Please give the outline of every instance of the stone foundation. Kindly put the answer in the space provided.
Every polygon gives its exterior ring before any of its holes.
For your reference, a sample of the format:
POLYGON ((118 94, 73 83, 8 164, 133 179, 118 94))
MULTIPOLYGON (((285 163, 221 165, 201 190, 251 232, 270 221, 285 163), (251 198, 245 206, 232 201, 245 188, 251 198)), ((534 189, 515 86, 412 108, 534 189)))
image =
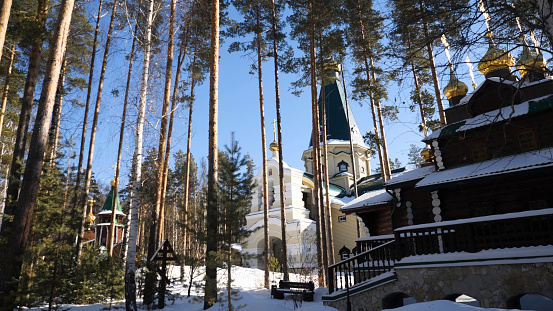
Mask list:
MULTIPOLYGON (((383 309, 383 299, 399 292, 404 293, 412 297, 418 302, 438 300, 452 294, 465 294, 478 300, 482 308, 506 308, 506 301, 511 297, 521 294, 530 293, 539 294, 553 299, 553 263, 508 264, 423 268, 402 268, 395 271, 397 280, 391 280, 385 283, 354 294, 350 296, 353 311, 375 311, 383 309)), ((342 295, 338 293, 323 297, 324 305, 346 311, 346 298, 342 295)))

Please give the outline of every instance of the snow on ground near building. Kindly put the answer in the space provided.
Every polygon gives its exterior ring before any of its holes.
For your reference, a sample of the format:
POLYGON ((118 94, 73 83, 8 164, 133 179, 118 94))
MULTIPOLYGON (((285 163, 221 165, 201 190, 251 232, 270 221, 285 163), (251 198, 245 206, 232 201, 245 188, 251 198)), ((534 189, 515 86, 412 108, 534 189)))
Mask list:
MULTIPOLYGON (((283 300, 271 299, 270 290, 262 288, 264 276, 264 270, 239 267, 232 267, 233 288, 238 291, 233 302, 233 307, 246 311, 277 311, 288 310, 311 311, 336 311, 337 309, 324 306, 320 297, 328 292, 326 288, 316 288, 313 302, 304 302, 295 309, 293 298, 289 294, 283 300)), ((203 292, 199 284, 203 277, 203 269, 194 274, 193 283, 198 284, 191 287, 191 298, 186 298, 188 287, 188 277, 190 270, 186 267, 184 284, 179 281, 180 273, 180 267, 173 266, 169 268, 170 277, 174 280, 167 290, 172 294, 168 295, 167 305, 164 310, 171 311, 198 311, 203 310, 203 292)), ((449 301, 440 300, 432 302, 416 303, 392 310, 401 311, 475 311, 479 310, 494 311, 499 311, 504 309, 485 309, 449 301)), ((78 311, 102 311, 110 307, 105 304, 98 304, 94 305, 62 305, 63 309, 67 308, 78 311)), ((220 296, 222 301, 215 304, 209 311, 229 310, 226 301, 226 293, 220 296)), ((225 270, 218 270, 218 281, 220 289, 223 293, 227 278, 225 270)), ((307 277, 291 274, 291 281, 308 281, 307 277)), ((113 304, 114 309, 124 309, 124 302, 119 301, 113 304)), ((275 275, 271 274, 271 280, 278 281, 279 273, 275 275)), ((42 308, 32 309, 38 311, 42 308)))

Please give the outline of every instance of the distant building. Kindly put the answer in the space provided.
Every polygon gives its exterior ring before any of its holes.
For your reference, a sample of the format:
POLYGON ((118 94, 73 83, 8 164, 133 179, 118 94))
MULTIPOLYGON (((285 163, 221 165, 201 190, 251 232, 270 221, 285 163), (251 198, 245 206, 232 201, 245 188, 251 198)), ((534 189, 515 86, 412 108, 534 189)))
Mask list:
MULTIPOLYGON (((104 203, 102 210, 94 216, 91 210, 86 221, 89 225, 84 236, 85 241, 93 242, 99 247, 106 247, 107 249, 110 233, 110 228, 112 215, 114 191, 115 188, 112 180, 111 189, 104 203)), ((116 211, 115 230, 115 237, 114 246, 122 242, 124 235, 124 225, 126 214, 123 213, 118 195, 116 195, 115 206, 116 211)))
MULTIPOLYGON (((324 93, 326 106, 327 124, 329 190, 332 212, 332 230, 334 239, 335 261, 339 261, 356 253, 355 240, 358 236, 357 218, 338 211, 342 206, 353 199, 351 187, 354 180, 366 180, 370 171, 370 149, 365 145, 352 112, 346 104, 344 93, 339 77, 337 64, 329 68, 335 77, 324 86, 324 93), (355 152, 356 177, 353 174, 350 147, 350 131, 355 152)), ((302 159, 305 163, 304 170, 291 167, 284 162, 285 204, 286 208, 288 256, 289 267, 293 269, 311 268, 317 265, 316 250, 313 193, 313 171, 312 142, 310 138, 308 148, 302 153, 302 159)), ((246 216, 247 227, 251 234, 246 240, 243 250, 248 264, 254 267, 263 268, 264 236, 262 170, 256 176, 257 186, 254 191, 250 213, 246 216)), ((275 140, 271 145, 272 157, 267 160, 269 217, 270 253, 282 262, 282 253, 279 173, 278 146, 275 140)), ((319 105, 323 102, 320 96, 319 105)))

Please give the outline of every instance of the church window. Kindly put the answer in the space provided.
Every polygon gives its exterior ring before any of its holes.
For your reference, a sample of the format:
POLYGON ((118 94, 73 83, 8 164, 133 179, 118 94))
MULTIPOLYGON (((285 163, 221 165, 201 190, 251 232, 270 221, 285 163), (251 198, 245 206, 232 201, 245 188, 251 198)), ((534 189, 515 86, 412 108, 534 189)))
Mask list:
POLYGON ((340 255, 341 260, 349 259, 351 252, 344 244, 344 247, 340 249, 339 253, 340 255))
POLYGON ((349 167, 348 163, 342 160, 342 161, 338 163, 338 168, 340 172, 347 172, 348 170, 348 165, 349 167))
POLYGON ((269 169, 268 171, 268 175, 271 176, 272 176, 272 169, 269 169))
POLYGON ((472 153, 473 161, 475 162, 485 160, 487 159, 487 155, 485 143, 481 142, 472 145, 472 153))
POLYGON ((518 134, 519 143, 522 151, 526 151, 536 149, 537 145, 534 133, 534 131, 529 130, 531 131, 524 131, 518 134))
POLYGON ((365 173, 365 168, 366 167, 362 166, 359 168, 361 169, 361 173, 365 173))
POLYGON ((339 223, 346 222, 346 217, 345 215, 343 216, 338 216, 338 221, 339 223))

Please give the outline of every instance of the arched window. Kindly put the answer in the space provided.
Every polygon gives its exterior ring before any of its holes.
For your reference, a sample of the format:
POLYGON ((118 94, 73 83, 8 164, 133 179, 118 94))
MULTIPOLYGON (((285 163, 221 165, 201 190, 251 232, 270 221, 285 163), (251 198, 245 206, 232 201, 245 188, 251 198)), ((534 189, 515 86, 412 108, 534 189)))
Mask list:
POLYGON ((348 163, 343 160, 342 161, 338 163, 338 166, 339 172, 347 172, 348 170, 348 165, 349 167, 348 163))

